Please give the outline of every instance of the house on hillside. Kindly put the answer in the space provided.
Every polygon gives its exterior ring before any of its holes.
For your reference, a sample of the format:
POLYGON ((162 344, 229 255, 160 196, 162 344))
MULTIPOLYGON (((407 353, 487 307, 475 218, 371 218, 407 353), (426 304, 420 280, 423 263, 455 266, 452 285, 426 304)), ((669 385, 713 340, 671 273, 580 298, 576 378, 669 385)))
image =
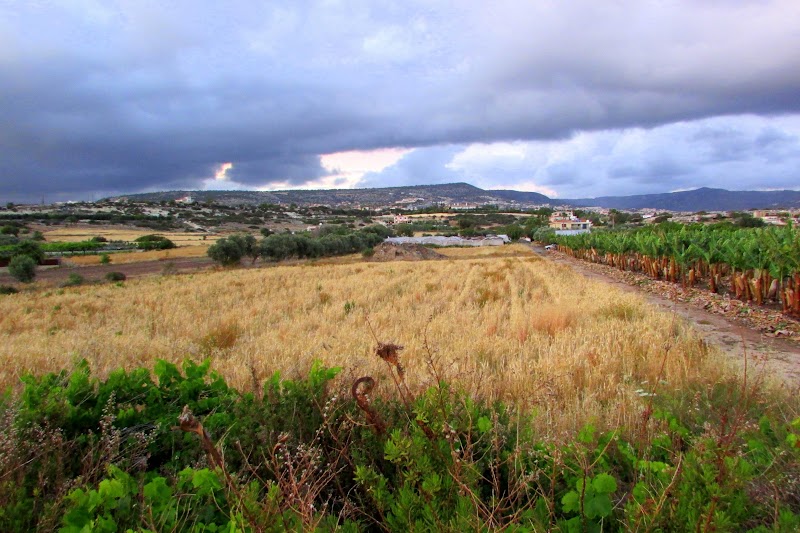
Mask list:
POLYGON ((592 223, 588 220, 581 219, 574 215, 574 211, 556 211, 549 217, 549 227, 555 230, 556 234, 571 234, 586 233, 591 231, 592 223))

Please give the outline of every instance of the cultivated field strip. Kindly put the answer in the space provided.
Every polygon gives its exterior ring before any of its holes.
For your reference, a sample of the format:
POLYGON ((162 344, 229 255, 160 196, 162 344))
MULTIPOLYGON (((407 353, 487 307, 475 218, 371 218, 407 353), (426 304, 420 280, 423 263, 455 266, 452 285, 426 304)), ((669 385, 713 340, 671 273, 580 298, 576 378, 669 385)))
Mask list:
POLYGON ((378 395, 394 392, 384 363, 374 355, 376 340, 404 345, 401 356, 410 389, 419 391, 434 379, 426 362, 430 356, 446 378, 478 397, 509 400, 540 414, 543 431, 570 431, 588 421, 603 426, 629 425, 641 412, 641 405, 657 382, 663 388, 684 386, 691 382, 713 382, 731 371, 720 354, 709 349, 693 330, 671 315, 656 311, 636 295, 623 293, 610 286, 583 278, 566 267, 526 254, 513 257, 481 257, 458 251, 458 258, 418 262, 308 264, 145 278, 117 286, 112 284, 33 292, 3 297, 0 318, 0 388, 16 387, 23 372, 57 371, 70 367, 72 361, 84 357, 101 377, 117 368, 152 367, 155 360, 213 359, 212 367, 237 387, 252 390, 277 371, 288 377, 304 377, 314 359, 346 368, 340 377, 342 388, 353 378, 369 374, 379 379, 378 395))

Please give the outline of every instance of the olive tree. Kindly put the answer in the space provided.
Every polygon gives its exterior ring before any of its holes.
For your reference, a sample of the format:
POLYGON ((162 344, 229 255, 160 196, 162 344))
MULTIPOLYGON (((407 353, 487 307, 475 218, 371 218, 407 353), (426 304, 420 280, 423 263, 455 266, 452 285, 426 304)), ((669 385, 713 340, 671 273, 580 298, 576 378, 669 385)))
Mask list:
POLYGON ((36 272, 35 273, 36 261, 28 255, 15 255, 10 261, 8 266, 9 272, 14 278, 23 283, 29 283, 34 280, 36 272))

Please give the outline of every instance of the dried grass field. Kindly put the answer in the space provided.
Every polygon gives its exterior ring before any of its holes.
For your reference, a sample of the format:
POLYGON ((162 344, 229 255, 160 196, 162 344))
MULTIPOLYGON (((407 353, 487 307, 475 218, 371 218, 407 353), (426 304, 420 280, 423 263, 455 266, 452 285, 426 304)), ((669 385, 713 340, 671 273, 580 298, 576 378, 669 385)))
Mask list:
MULTIPOLYGON (((126 264, 160 260, 166 260, 183 258, 206 257, 208 247, 212 245, 221 235, 187 232, 155 232, 151 230, 136 229, 132 228, 122 229, 104 226, 78 225, 53 229, 41 228, 46 241, 55 242, 80 242, 99 236, 111 241, 132 241, 145 235, 156 233, 167 237, 176 244, 177 248, 166 250, 120 252, 109 254, 113 264, 126 264)), ((82 266, 101 264, 100 253, 95 253, 90 255, 75 255, 62 258, 63 264, 82 266)))
MULTIPOLYGON (((137 251, 112 253, 110 259, 112 264, 122 264, 139 263, 151 261, 164 261, 184 258, 207 257, 207 253, 208 247, 215 241, 208 241, 207 244, 181 246, 176 248, 165 250, 137 251)), ((77 255, 62 258, 62 262, 67 265, 76 265, 80 266, 95 265, 101 264, 101 254, 95 254, 93 255, 77 255)))
POLYGON ((160 232, 144 229, 120 229, 106 226, 76 225, 77 226, 62 227, 51 229, 42 228, 45 241, 72 242, 78 242, 87 240, 93 237, 100 236, 112 241, 132 241, 142 236, 155 233, 167 236, 178 246, 188 246, 213 243, 219 236, 201 233, 183 232, 160 232))
POLYGON ((100 377, 117 368, 150 367, 160 358, 174 362, 211 357, 213 367, 234 386, 251 391, 278 370, 287 377, 305 376, 314 359, 345 368, 338 378, 344 387, 358 376, 371 375, 379 381, 378 395, 394 393, 385 363, 373 355, 377 341, 404 345, 400 354, 410 389, 418 391, 433 381, 430 362, 449 380, 476 397, 511 401, 538 414, 534 421, 544 433, 570 432, 589 421, 600 427, 632 427, 653 387, 669 388, 719 380, 734 371, 721 354, 708 347, 689 326, 672 316, 655 310, 637 296, 576 274, 568 267, 541 260, 522 247, 443 250, 448 259, 416 262, 320 262, 136 279, 121 285, 91 285, 55 290, 39 289, 3 297, 0 318, 0 388, 17 387, 22 373, 56 371, 70 367, 74 359, 85 358, 100 377))

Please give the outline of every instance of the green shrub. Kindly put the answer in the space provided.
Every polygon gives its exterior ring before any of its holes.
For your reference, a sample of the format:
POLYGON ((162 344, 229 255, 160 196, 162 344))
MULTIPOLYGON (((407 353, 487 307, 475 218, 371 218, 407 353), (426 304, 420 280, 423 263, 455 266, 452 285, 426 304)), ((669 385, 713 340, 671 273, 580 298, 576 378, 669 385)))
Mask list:
POLYGON ((77 273, 70 273, 66 280, 60 285, 63 287, 78 286, 83 284, 85 282, 85 278, 81 275, 77 273))
POLYGON ((114 271, 106 273, 105 278, 107 281, 111 282, 126 281, 126 276, 123 272, 114 271))
POLYGON ((103 265, 111 263, 111 259, 109 255, 110 254, 104 253, 100 255, 100 264, 104 264, 103 265))
POLYGON ((15 294, 19 292, 19 290, 12 286, 6 285, 0 285, 0 295, 6 295, 15 294))
POLYGON ((158 250, 171 249, 176 247, 173 241, 161 235, 149 234, 150 235, 145 235, 138 238, 134 241, 141 250, 158 250))
POLYGON ((29 283, 34 280, 36 273, 36 261, 28 255, 16 255, 10 259, 8 267, 10 275, 19 281, 25 283, 29 283))
POLYGON ((228 237, 219 239, 216 243, 210 246, 207 251, 208 256, 224 266, 231 266, 239 263, 243 257, 248 256, 254 259, 258 257, 258 249, 255 238, 251 235, 233 235, 228 237))
POLYGON ((40 263, 45 256, 43 249, 39 244, 31 240, 22 240, 13 248, 13 255, 26 255, 32 258, 37 264, 40 263))
POLYGON ((18 236, 20 231, 20 227, 13 225, 5 225, 0 228, 0 234, 7 235, 18 236))
POLYGON ((5 247, 9 247, 18 244, 20 240, 17 236, 4 234, 0 234, 0 246, 5 247))
POLYGON ((376 352, 391 365, 380 380, 395 387, 395 395, 371 395, 377 380, 367 376, 355 380, 315 361, 304 379, 286 379, 278 372, 262 383, 256 375, 248 393, 233 390, 203 362, 177 365, 158 360, 153 370, 115 370, 103 380, 93 376, 86 361, 78 361, 71 372, 22 377, 23 390, 14 404, 0 396, 0 503, 0 531, 54 530, 63 525, 62 531, 189 530, 220 531, 647 531, 795 531, 799 525, 800 429, 796 402, 761 398, 753 386, 734 381, 709 390, 661 391, 643 406, 642 427, 602 432, 589 425, 559 440, 534 434, 521 407, 477 400, 442 381, 413 395, 404 385, 405 373, 395 359, 399 347, 381 344, 376 352))

